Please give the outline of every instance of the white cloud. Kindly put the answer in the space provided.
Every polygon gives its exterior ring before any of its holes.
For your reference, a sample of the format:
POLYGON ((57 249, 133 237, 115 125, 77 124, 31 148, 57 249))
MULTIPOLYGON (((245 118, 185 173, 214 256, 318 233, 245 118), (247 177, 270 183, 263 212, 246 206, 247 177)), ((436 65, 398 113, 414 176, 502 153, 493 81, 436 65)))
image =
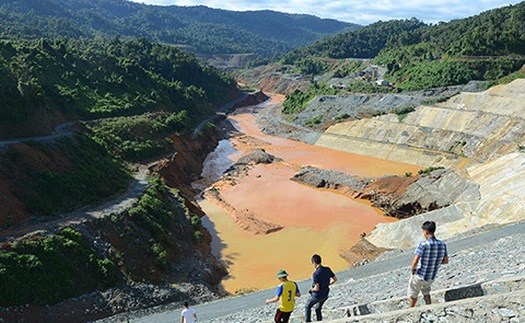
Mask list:
POLYGON ((487 10, 517 3, 521 1, 497 0, 436 0, 432 1, 426 0, 407 0, 403 1, 395 0, 334 0, 330 1, 324 0, 263 0, 259 1, 247 0, 233 0, 227 1, 219 0, 133 0, 132 1, 150 4, 188 6, 203 5, 214 8, 239 11, 254 10, 272 10, 290 13, 305 13, 324 18, 329 18, 366 25, 381 20, 418 18, 428 23, 433 23, 472 16, 487 10))

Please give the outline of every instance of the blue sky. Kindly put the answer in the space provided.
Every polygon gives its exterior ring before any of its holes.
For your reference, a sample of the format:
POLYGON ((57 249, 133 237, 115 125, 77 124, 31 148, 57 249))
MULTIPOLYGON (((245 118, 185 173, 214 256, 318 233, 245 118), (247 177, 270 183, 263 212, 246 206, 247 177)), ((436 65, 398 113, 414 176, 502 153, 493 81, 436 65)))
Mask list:
POLYGON ((324 18, 329 18, 366 25, 380 20, 403 19, 414 17, 418 18, 427 23, 447 22, 453 19, 469 17, 484 11, 521 2, 508 0, 198 0, 194 1, 188 0, 131 0, 135 2, 150 4, 188 6, 203 5, 214 8, 239 11, 256 10, 272 10, 290 13, 305 13, 324 18))

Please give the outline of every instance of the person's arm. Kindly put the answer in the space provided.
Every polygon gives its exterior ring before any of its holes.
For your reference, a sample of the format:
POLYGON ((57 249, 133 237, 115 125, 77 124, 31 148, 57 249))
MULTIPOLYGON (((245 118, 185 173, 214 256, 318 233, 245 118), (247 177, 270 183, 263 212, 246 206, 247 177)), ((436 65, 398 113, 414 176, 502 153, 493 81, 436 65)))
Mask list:
POLYGON ((338 281, 337 277, 334 275, 334 276, 330 278, 329 286, 330 285, 331 285, 338 281))
POLYGON ((297 282, 296 284, 295 282, 296 290, 295 296, 297 297, 301 297, 301 293, 298 284, 297 286, 297 282))
POLYGON ((310 291, 314 292, 318 292, 319 290, 319 283, 315 283, 310 290, 310 291))
POLYGON ((181 316, 181 323, 184 323, 184 318, 185 317, 181 316))
POLYGON ((447 248, 446 243, 444 246, 444 257, 441 263, 442 264, 448 264, 449 262, 449 260, 447 248))
POLYGON ((279 296, 276 295, 274 298, 270 299, 266 299, 265 304, 273 303, 278 301, 279 300, 279 296))
POLYGON ((410 270, 412 275, 414 275, 416 270, 417 265, 420 259, 420 256, 419 255, 415 255, 411 265, 411 269, 410 270))
POLYGON ((277 289, 276 295, 271 299, 266 299, 265 304, 273 303, 278 301, 280 296, 282 295, 283 291, 283 285, 280 285, 277 289))

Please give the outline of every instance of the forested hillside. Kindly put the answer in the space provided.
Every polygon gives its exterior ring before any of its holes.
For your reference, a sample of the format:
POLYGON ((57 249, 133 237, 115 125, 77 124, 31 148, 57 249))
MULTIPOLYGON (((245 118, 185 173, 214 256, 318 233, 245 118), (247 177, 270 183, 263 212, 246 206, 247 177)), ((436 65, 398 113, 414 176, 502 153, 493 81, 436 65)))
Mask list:
POLYGON ((395 85, 396 90, 414 90, 467 83, 472 80, 482 80, 494 82, 520 69, 525 62, 525 2, 517 4, 484 12, 476 16, 449 22, 428 25, 416 19, 382 22, 378 22, 357 30, 330 37, 307 47, 297 49, 284 56, 283 63, 297 65, 300 69, 322 73, 332 68, 326 63, 334 59, 365 58, 370 59, 373 63, 383 65, 388 69, 384 77, 395 85))
POLYGON ((47 37, 54 38, 58 36, 77 38, 85 37, 90 38, 97 36, 112 37, 118 35, 127 38, 145 38, 150 41, 183 46, 199 54, 228 53, 256 53, 263 56, 282 54, 296 47, 306 45, 318 39, 350 29, 356 29, 358 25, 306 15, 287 14, 270 11, 237 12, 207 8, 202 6, 194 7, 160 6, 145 5, 124 0, 32 0, 18 1, 0 0, 0 37, 6 38, 15 37, 47 37))
POLYGON ((214 68, 202 65, 193 55, 168 46, 152 44, 145 40, 123 41, 117 38, 101 41, 72 40, 59 38, 55 40, 17 41, 0 41, 0 139, 48 134, 59 123, 81 119, 87 120, 100 118, 140 114, 149 111, 185 112, 180 129, 193 125, 212 112, 212 106, 223 104, 237 94, 234 80, 214 68))
POLYGON ((402 83, 404 88, 411 89, 454 84, 464 84, 473 79, 495 81, 519 69, 525 62, 525 1, 516 5, 491 10, 469 18, 423 27, 411 32, 406 32, 391 38, 389 42, 376 58, 377 62, 386 64, 389 69, 389 77, 393 82, 402 83))

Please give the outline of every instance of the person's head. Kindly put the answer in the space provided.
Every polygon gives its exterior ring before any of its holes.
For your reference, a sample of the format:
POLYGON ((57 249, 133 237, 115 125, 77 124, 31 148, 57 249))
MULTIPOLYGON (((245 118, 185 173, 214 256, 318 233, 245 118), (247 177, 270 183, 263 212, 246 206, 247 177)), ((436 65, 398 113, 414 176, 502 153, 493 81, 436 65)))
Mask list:
POLYGON ((189 307, 189 304, 186 300, 183 304, 184 307, 187 308, 189 307))
POLYGON ((423 232, 423 234, 426 238, 434 236, 436 229, 436 225, 434 221, 425 221, 422 226, 421 228, 423 232))
POLYGON ((277 278, 281 281, 286 281, 288 276, 288 274, 284 269, 280 269, 277 273, 277 278))
POLYGON ((314 254, 311 259, 312 263, 313 264, 317 266, 317 265, 321 265, 322 261, 321 256, 317 254, 314 254))

